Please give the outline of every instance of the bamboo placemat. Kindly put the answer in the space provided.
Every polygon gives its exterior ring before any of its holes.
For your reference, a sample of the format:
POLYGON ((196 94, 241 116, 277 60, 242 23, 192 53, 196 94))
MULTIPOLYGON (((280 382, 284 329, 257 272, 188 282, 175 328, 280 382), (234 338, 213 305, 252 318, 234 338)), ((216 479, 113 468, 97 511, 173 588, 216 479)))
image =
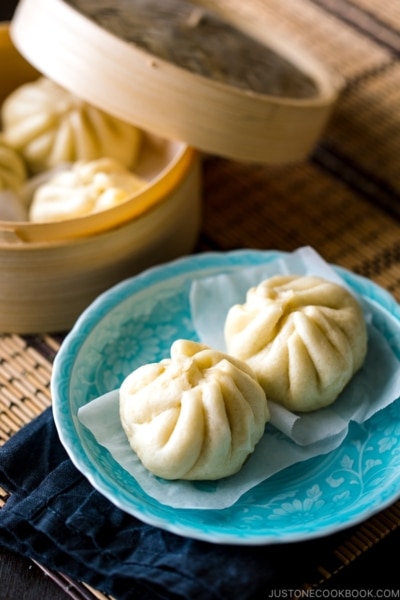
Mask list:
MULTIPOLYGON (((345 77, 346 85, 334 115, 320 143, 308 161, 294 166, 274 167, 238 163, 215 157, 204 157, 204 222, 197 251, 249 248, 291 250, 304 245, 311 245, 327 260, 370 278, 393 294, 400 302, 400 58, 400 5, 394 0, 272 0, 216 0, 215 5, 222 4, 251 17, 264 20, 266 25, 304 44, 329 66, 345 77)), ((46 334, 26 337, 7 335, 0 336, 0 444, 4 442, 51 403, 49 384, 53 359, 63 338, 64 332, 58 335, 46 334)), ((328 545, 298 585, 305 589, 322 584, 350 566, 356 559, 400 527, 400 500, 388 508, 347 532, 333 545, 328 545)), ((87 590, 93 596, 107 598, 97 592, 87 590)))

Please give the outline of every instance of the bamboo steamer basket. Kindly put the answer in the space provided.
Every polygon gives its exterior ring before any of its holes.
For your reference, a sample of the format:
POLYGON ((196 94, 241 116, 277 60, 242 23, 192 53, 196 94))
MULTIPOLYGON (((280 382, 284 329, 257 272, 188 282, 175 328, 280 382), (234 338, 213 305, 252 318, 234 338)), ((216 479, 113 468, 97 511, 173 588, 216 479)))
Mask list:
MULTIPOLYGON (((116 210, 110 209, 97 215, 58 223, 39 224, 35 223, 0 221, 0 331, 26 334, 63 331, 69 329, 86 306, 103 291, 121 280, 155 264, 169 260, 192 251, 197 239, 201 218, 201 189, 199 157, 197 152, 183 143, 165 140, 146 134, 138 171, 144 174, 152 174, 151 184, 132 201, 128 200, 116 210)), ((39 74, 20 54, 11 43, 8 24, 0 24, 0 103, 14 89, 23 83, 35 80, 39 74)))
MULTIPOLYGON (((224 10, 216 16, 284 59, 313 83, 315 92, 311 97, 279 96, 244 88, 197 73, 142 47, 127 37, 123 22, 111 28, 98 21, 99 12, 117 14, 122 6, 129 26, 130 13, 141 0, 21 0, 11 23, 0 28, 0 101, 19 85, 43 74, 100 109, 140 127, 146 133, 143 153, 137 172, 144 175, 152 173, 151 184, 133 199, 101 213, 59 223, 0 222, 0 331, 26 333, 66 330, 70 328, 83 309, 100 293, 118 281, 151 265, 190 252, 195 245, 201 221, 201 154, 208 153, 236 160, 272 164, 292 163, 305 159, 313 148, 330 116, 343 83, 306 51, 278 38, 255 22, 242 23, 239 17, 224 10)), ((213 6, 213 2, 199 1, 198 5, 213 6)), ((157 4, 157 0, 148 0, 148 4, 157 4)))

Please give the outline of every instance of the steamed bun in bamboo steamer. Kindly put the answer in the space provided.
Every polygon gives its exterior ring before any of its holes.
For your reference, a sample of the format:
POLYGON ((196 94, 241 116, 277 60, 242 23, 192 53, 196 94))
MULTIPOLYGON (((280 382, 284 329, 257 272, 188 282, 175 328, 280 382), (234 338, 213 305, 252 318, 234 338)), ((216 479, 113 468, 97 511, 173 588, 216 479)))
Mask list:
POLYGON ((104 158, 93 161, 81 161, 74 163, 71 167, 52 176, 49 180, 38 187, 33 196, 29 215, 32 222, 49 222, 80 217, 113 207, 133 196, 147 185, 146 181, 129 171, 116 161, 109 158, 104 158))
POLYGON ((213 480, 228 476, 238 471, 263 435, 266 421, 270 418, 266 397, 250 368, 239 360, 198 343, 186 340, 177 340, 172 344, 169 358, 139 367, 125 379, 120 389, 120 412, 121 422, 131 446, 147 469, 156 475, 166 479, 213 480))
POLYGON ((133 166, 137 158, 141 139, 141 131, 136 127, 108 114, 86 102, 46 77, 40 77, 35 81, 24 84, 12 92, 3 103, 1 113, 4 136, 7 143, 21 153, 32 173, 38 173, 65 162, 75 162, 81 160, 93 160, 108 155, 127 167, 133 166))
POLYGON ((248 290, 245 304, 231 307, 225 320, 225 339, 228 352, 248 364, 256 374, 269 399, 294 411, 310 411, 332 404, 364 361, 367 349, 367 331, 362 309, 353 295, 340 285, 318 277, 310 276, 278 276, 271 278, 248 290))

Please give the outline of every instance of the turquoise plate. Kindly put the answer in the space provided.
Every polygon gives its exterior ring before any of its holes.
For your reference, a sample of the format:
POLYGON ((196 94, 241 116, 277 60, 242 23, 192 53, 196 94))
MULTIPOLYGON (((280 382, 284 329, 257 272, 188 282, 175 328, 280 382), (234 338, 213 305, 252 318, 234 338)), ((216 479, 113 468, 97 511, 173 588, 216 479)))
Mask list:
MULTIPOLYGON (((352 424, 344 443, 335 451, 289 467, 246 493, 231 507, 220 510, 175 509, 155 501, 143 491, 132 476, 127 473, 78 421, 77 412, 81 406, 98 396, 117 387, 132 370, 142 364, 157 361, 169 355, 170 345, 177 338, 197 339, 190 315, 189 292, 193 279, 272 261, 284 255, 280 252, 244 250, 227 253, 207 253, 181 259, 146 271, 115 286, 95 300, 83 313, 65 340, 55 360, 52 379, 54 418, 61 440, 73 462, 97 490, 117 506, 146 523, 186 536, 212 542, 250 545, 298 541, 326 535, 364 520, 396 500, 400 495, 400 398, 361 425, 352 424)), ((400 309, 393 297, 368 280, 337 267, 338 272, 355 291, 391 313, 394 319, 383 319, 378 309, 373 321, 400 359, 400 309)))

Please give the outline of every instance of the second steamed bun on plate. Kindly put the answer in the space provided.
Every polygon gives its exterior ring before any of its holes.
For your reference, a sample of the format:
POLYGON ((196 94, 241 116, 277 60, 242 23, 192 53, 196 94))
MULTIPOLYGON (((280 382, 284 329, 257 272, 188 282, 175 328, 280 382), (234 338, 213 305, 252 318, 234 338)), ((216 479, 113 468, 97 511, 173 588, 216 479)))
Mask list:
POLYGON ((279 275, 266 280, 248 290, 245 303, 231 306, 225 322, 225 339, 228 353, 246 362, 254 371, 268 398, 290 410, 301 412, 311 411, 332 404, 364 361, 367 349, 367 328, 360 304, 346 288, 325 279, 313 276, 279 275))

